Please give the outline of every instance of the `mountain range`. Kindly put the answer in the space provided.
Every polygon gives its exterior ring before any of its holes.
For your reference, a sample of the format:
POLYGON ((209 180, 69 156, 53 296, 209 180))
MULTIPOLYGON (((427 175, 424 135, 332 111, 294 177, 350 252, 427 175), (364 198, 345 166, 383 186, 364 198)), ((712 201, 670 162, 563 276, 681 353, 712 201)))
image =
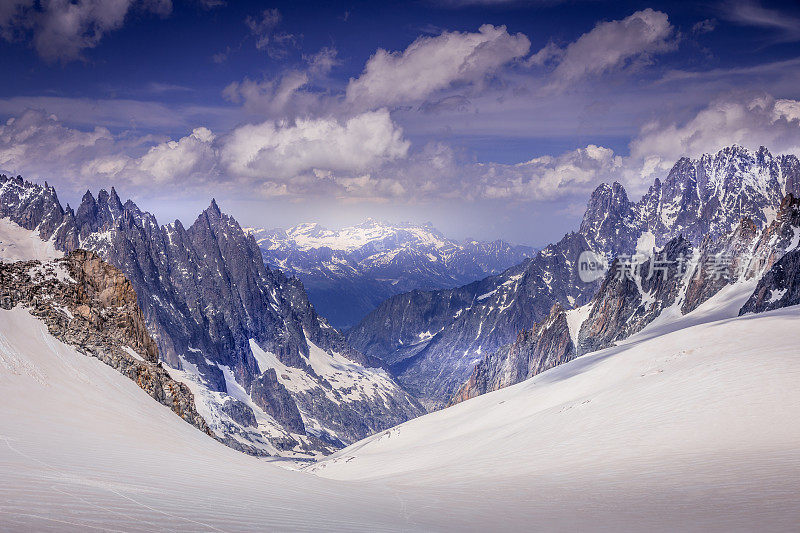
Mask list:
POLYGON ((365 436, 423 413, 421 406, 390 377, 380 361, 365 356, 347 346, 343 336, 317 314, 306 295, 301 282, 267 266, 253 237, 245 233, 233 218, 221 212, 215 201, 186 229, 179 220, 163 226, 129 200, 123 204, 114 190, 100 192, 96 198, 88 191, 77 210, 62 207, 53 188, 24 181, 21 177, 0 176, 0 216, 65 252, 80 248, 93 251, 125 274, 134 288, 148 329, 171 376, 190 387, 196 407, 214 433, 227 444, 252 454, 312 455, 329 452, 365 436))
POLYGON ((20 304, 42 308, 58 334, 129 376, 148 375, 146 390, 160 401, 183 406, 176 412, 227 445, 251 454, 311 457, 330 452, 432 410, 522 381, 585 354, 612 346, 673 313, 688 314, 733 283, 750 283, 750 298, 740 312, 763 311, 797 303, 798 190, 800 186, 800 164, 795 156, 773 156, 765 148, 752 152, 735 145, 712 155, 678 161, 663 181, 657 179, 639 202, 631 202, 622 184, 600 185, 591 196, 579 229, 526 258, 527 250, 500 243, 472 255, 467 244, 455 245, 428 226, 393 226, 372 222, 337 232, 308 224, 282 233, 245 230, 213 201, 188 228, 178 221, 163 226, 129 200, 123 204, 114 190, 85 194, 77 210, 62 207, 53 188, 2 175, 0 181, 0 251, 13 260, 40 258, 42 263, 14 271, 15 292, 3 298, 5 309, 20 304), (101 337, 90 313, 80 333, 61 334, 83 323, 62 318, 76 315, 82 301, 70 288, 49 286, 71 282, 66 278, 48 278, 45 289, 21 273, 39 269, 59 270, 56 255, 86 249, 120 273, 138 299, 121 321, 134 321, 139 309, 149 337, 134 341, 101 337), (477 271, 494 269, 517 253, 523 260, 500 273, 456 287, 404 292, 384 301, 344 335, 319 314, 300 280, 265 262, 269 249, 285 268, 314 272, 341 291, 365 272, 404 275, 406 282, 476 275, 477 271), (667 267, 658 277, 645 276, 642 269, 624 280, 609 273, 588 283, 580 276, 579 261, 584 251, 616 258, 612 271, 627 253, 645 255, 643 270, 655 265, 658 256, 676 265, 680 258, 693 257, 682 272, 667 267), (720 253, 733 258, 736 277, 712 277, 706 262, 720 253), (58 295, 59 305, 29 298, 41 292, 58 295), (314 269, 314 257, 340 258, 314 269), (137 342, 149 347, 135 357, 128 352, 137 342), (74 339, 95 339, 90 349, 74 339))
MULTIPOLYGON (((557 320, 559 307, 565 312, 588 304, 602 286, 602 279, 586 283, 579 278, 578 259, 585 250, 611 257, 664 246, 680 236, 683 241, 670 245, 699 247, 706 238, 711 243, 734 232, 745 217, 757 232, 762 230, 774 219, 786 193, 800 194, 800 161, 793 155, 773 156, 765 147, 753 152, 738 146, 732 146, 697 159, 684 158, 675 163, 663 182, 657 178, 639 202, 631 202, 622 184, 600 185, 591 195, 579 230, 536 253, 533 257, 498 275, 453 289, 433 291, 414 291, 389 298, 347 333, 347 340, 357 350, 387 362, 400 383, 431 409, 449 404, 481 361, 518 339, 523 343, 532 329, 565 330, 564 319, 557 320)), ((536 348, 558 362, 566 359, 569 346, 558 344, 536 348)), ((519 374, 528 378, 535 369, 519 374)))
POLYGON ((501 240, 486 242, 471 240, 461 242, 445 237, 430 224, 416 225, 408 223, 394 224, 369 219, 361 224, 332 231, 316 223, 301 224, 285 230, 247 229, 255 236, 267 264, 301 280, 315 309, 340 331, 354 326, 368 313, 389 297, 416 289, 429 290, 456 287, 499 273, 533 255, 535 249, 525 246, 513 245, 501 240))

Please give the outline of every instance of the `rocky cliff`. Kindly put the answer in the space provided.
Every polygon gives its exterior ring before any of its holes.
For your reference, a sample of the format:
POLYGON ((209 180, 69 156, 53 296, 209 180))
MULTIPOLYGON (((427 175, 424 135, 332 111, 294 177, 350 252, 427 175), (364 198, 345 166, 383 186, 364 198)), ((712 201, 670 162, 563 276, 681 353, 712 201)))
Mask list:
POLYGON ((519 332, 546 318, 555 303, 567 308, 586 303, 595 291, 598 283, 584 283, 580 280, 577 266, 578 258, 589 246, 582 234, 571 233, 557 243, 542 250, 534 257, 500 274, 457 289, 427 292, 416 291, 394 297, 386 301, 347 334, 348 341, 358 350, 387 362, 400 383, 431 408, 443 407, 481 359, 515 338, 519 332))
POLYGON ((800 304, 800 199, 789 196, 784 201, 777 219, 764 234, 760 240, 753 255, 757 258, 759 266, 763 265, 765 271, 752 295, 740 310, 740 314, 755 312, 762 312, 789 306, 800 304))
POLYGON ((170 408, 180 417, 211 436, 215 436, 196 409, 193 395, 186 385, 174 380, 160 364, 156 344, 149 335, 132 286, 121 271, 110 265, 91 252, 76 250, 65 257, 50 262, 28 261, 12 263, 0 263, 0 307, 8 310, 20 305, 45 323, 53 336, 86 354, 95 357, 135 382, 153 398, 170 408))

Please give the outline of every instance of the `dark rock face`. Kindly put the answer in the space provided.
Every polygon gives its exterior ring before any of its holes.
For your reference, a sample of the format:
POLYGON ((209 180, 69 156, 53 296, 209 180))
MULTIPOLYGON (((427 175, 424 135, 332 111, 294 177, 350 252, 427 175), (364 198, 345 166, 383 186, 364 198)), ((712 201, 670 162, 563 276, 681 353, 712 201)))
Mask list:
POLYGON ((38 229, 42 238, 52 238, 57 247, 68 252, 78 246, 91 250, 124 272, 135 290, 148 328, 160 351, 161 359, 204 392, 197 400, 218 434, 229 442, 251 441, 261 453, 274 453, 296 444, 298 452, 332 452, 331 442, 341 446, 423 413, 422 407, 379 369, 384 364, 349 347, 343 336, 318 315, 308 300, 301 282, 265 266, 260 249, 252 236, 245 233, 233 218, 222 213, 214 200, 188 229, 179 222, 160 227, 155 218, 129 201, 123 205, 114 191, 101 191, 96 199, 88 192, 76 213, 62 209, 53 189, 0 175, 0 214, 29 229, 38 229), (262 368, 253 354, 254 345, 278 363, 296 370, 296 380, 287 380, 278 375, 270 396, 260 395, 262 406, 268 398, 278 403, 265 409, 253 403, 248 405, 259 421, 255 430, 243 427, 223 409, 224 399, 240 386, 248 396, 256 380, 270 368, 262 368), (331 358, 341 354, 352 366, 343 371, 355 380, 352 386, 361 391, 372 391, 375 384, 393 403, 378 394, 364 394, 357 402, 352 394, 346 401, 347 409, 341 409, 336 394, 320 396, 314 403, 306 400, 310 390, 331 388, 331 384, 310 366, 311 344, 331 358), (284 427, 266 412, 301 414, 303 422, 298 425, 296 415, 283 418, 292 428, 284 427), (315 434, 292 436, 292 430, 302 428, 305 422, 313 425, 315 434), (291 391, 286 383, 301 383, 291 391))
POLYGON ((608 251, 613 256, 632 252, 639 236, 647 230, 653 234, 659 248, 679 234, 697 246, 707 237, 714 239, 730 234, 742 218, 749 218, 759 230, 765 226, 784 196, 789 193, 797 195, 800 184, 800 162, 792 155, 774 156, 764 147, 753 153, 739 146, 732 146, 712 155, 705 155, 696 160, 683 158, 675 164, 664 181, 656 180, 639 202, 633 203, 629 201, 621 185, 602 185, 593 193, 580 230, 596 250, 608 251))
POLYGON ((499 273, 533 255, 530 247, 512 245, 503 241, 483 242, 473 241, 459 242, 446 238, 430 225, 388 224, 370 220, 362 224, 336 231, 329 230, 317 224, 304 224, 285 230, 251 230, 258 241, 266 263, 302 280, 311 301, 317 310, 337 328, 345 329, 353 326, 383 301, 394 295, 414 290, 430 290, 460 286, 499 273))
POLYGON ((276 420, 285 428, 294 433, 305 435, 305 428, 300 413, 292 397, 283 385, 278 381, 275 369, 270 368, 253 382, 250 393, 255 403, 276 420))
POLYGON ((699 255, 696 261, 694 274, 688 282, 685 296, 681 310, 684 314, 691 312, 716 294, 727 285, 737 280, 743 273, 745 278, 751 277, 755 272, 744 272, 749 265, 754 241, 758 236, 760 232, 751 219, 745 218, 740 223, 738 228, 729 236, 717 238, 706 237, 701 244, 698 251, 699 255), (725 258, 725 268, 715 274, 715 258, 725 258))
POLYGON ((47 325, 50 334, 81 352, 99 359, 136 383, 153 398, 173 410, 176 414, 202 431, 216 437, 196 410, 193 395, 185 385, 172 379, 160 364, 155 343, 147 333, 143 315, 137 304, 137 297, 131 285, 122 272, 103 261, 93 253, 82 250, 76 250, 64 258, 44 263, 33 261, 0 264, 0 307, 9 310, 20 304, 47 325))
POLYGON ((591 195, 581 224, 579 232, 594 244, 595 249, 604 251, 613 257, 621 253, 629 253, 634 249, 642 230, 637 223, 637 214, 635 210, 635 204, 631 203, 623 186, 616 182, 610 186, 606 184, 600 185, 591 195))
POLYGON ((740 311, 740 315, 752 312, 762 312, 800 304, 800 250, 795 249, 785 255, 773 265, 771 269, 763 276, 753 294, 740 311))
POLYGON ((763 276, 780 258, 795 248, 800 240, 800 202, 791 193, 782 200, 775 220, 761 231, 749 218, 743 219, 737 229, 729 235, 716 239, 706 238, 702 243, 695 276, 690 280, 687 290, 685 302, 681 309, 683 313, 688 313, 713 296, 727 284, 740 280, 745 280, 763 276), (725 258, 727 269, 719 275, 714 275, 714 257, 725 258))
POLYGON ((790 195, 784 201, 776 221, 764 232, 755 250, 770 247, 770 254, 756 252, 755 257, 764 257, 763 265, 766 270, 753 293, 740 310, 740 315, 751 312, 762 312, 789 306, 800 304, 800 200, 790 195), (781 250, 786 252, 780 257, 781 250))
POLYGON ((78 229, 75 223, 74 213, 71 208, 63 209, 57 197, 55 189, 45 183, 45 187, 37 187, 37 194, 27 194, 34 185, 23 180, 20 176, 12 177, 0 175, 0 218, 8 217, 19 225, 29 230, 38 229, 42 240, 53 240, 57 249, 64 250, 70 250, 78 247, 78 229))
POLYGON ((238 400, 229 397, 222 405, 221 409, 235 422, 244 427, 257 427, 257 421, 253 410, 244 403, 238 400))
POLYGON ((665 309, 678 301, 690 267, 688 260, 692 252, 691 244, 680 236, 671 241, 659 252, 625 269, 619 269, 620 262, 616 261, 609 270, 596 294, 584 308, 565 311, 561 305, 555 305, 545 319, 519 334, 514 342, 489 355, 478 363, 467 381, 450 402, 455 403, 523 381, 544 371, 569 361, 580 355, 609 346, 641 330, 665 309), (569 315, 582 312, 573 323, 571 332, 569 315))
POLYGON ((482 394, 515 384, 555 366, 568 362, 575 357, 575 348, 572 341, 566 315, 562 307, 556 303, 547 319, 534 325, 533 329, 520 332, 513 343, 500 348, 497 352, 483 359, 476 365, 467 381, 451 400, 451 404, 458 403, 482 394))
POLYGON ((659 252, 630 271, 630 277, 620 275, 616 261, 589 305, 586 317, 575 321, 573 327, 580 331, 565 331, 562 325, 568 325, 568 315, 582 310, 566 311, 556 306, 545 321, 520 334, 515 341, 483 359, 453 399, 454 403, 519 382, 582 354, 608 347, 641 330, 668 307, 677 305, 683 315, 693 311, 729 284, 760 277, 757 288, 739 313, 760 312, 800 303, 800 202, 790 193, 782 200, 775 220, 761 231, 750 218, 743 218, 736 229, 728 235, 716 238, 706 237, 696 251, 683 236, 675 237, 659 252), (568 339, 577 335, 578 346, 573 348, 568 339), (651 267, 665 267, 650 276, 651 267))
POLYGON ((590 312, 581 326, 578 336, 578 355, 607 347, 639 331, 675 302, 684 283, 689 265, 688 261, 692 254, 692 247, 690 242, 680 236, 672 240, 658 253, 628 270, 617 260, 612 266, 599 290, 592 300, 590 312))
MULTIPOLYGON (((742 244, 753 231, 761 232, 777 209, 785 193, 798 190, 800 164, 795 156, 773 156, 764 148, 753 153, 736 145, 696 160, 685 158, 677 162, 663 181, 657 179, 639 202, 631 202, 621 184, 601 185, 592 193, 578 234, 571 235, 539 252, 534 258, 500 275, 456 289, 399 295, 386 301, 347 334, 355 348, 389 362, 401 383, 432 406, 441 406, 442 396, 455 393, 457 377, 467 379, 474 365, 516 339, 520 330, 531 331, 535 323, 548 319, 550 307, 557 303, 567 310, 587 302, 601 284, 576 281, 575 251, 591 250, 611 257, 634 253, 643 234, 651 234, 657 248, 665 247, 668 254, 701 248, 707 260, 722 240, 727 239, 743 218, 749 219, 751 228, 743 227, 737 238, 742 244), (483 305, 475 304, 475 299, 496 289, 483 305), (429 340, 421 340, 429 332, 436 335, 429 340)), ((620 283, 606 278, 602 299, 598 300, 576 351, 580 353, 606 346, 639 330, 678 298, 679 280, 670 273, 669 281, 659 275, 649 280, 630 280, 620 283)), ((716 279, 705 280, 706 271, 700 273, 702 280, 688 289, 686 308, 699 305, 729 281, 716 279)), ((518 363, 488 363, 477 380, 493 381, 487 377, 518 363)), ((508 349, 497 357, 508 359, 508 349)))

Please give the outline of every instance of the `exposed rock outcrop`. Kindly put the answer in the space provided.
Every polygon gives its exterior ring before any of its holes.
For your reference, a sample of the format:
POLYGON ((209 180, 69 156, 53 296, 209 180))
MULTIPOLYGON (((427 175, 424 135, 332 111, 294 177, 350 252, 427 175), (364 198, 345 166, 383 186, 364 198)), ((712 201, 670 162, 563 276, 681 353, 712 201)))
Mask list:
POLYGON ((743 218, 729 235, 704 238, 698 250, 693 250, 692 244, 681 236, 674 238, 658 253, 634 266, 621 268, 619 259, 614 263, 597 293, 585 308, 566 311, 555 306, 547 320, 519 334, 515 342, 486 357, 479 363, 452 401, 454 403, 522 381, 577 356, 610 346, 643 329, 669 307, 675 306, 684 314, 692 312, 730 284, 760 277, 757 288, 739 313, 766 311, 800 303, 800 202, 790 193, 781 202, 774 221, 761 230, 750 218, 743 218), (576 315, 571 326, 579 331, 566 331, 559 324, 569 324, 571 314, 580 314, 585 311, 586 317, 576 315), (568 339, 577 335, 578 343, 574 350, 568 339))
POLYGON ((594 293, 600 282, 584 283, 579 279, 578 258, 591 247, 580 233, 570 233, 557 243, 547 247, 528 260, 496 276, 456 289, 429 292, 417 291, 397 296, 386 301, 347 334, 348 340, 356 349, 386 361, 399 382, 430 408, 443 407, 469 376, 475 364, 485 356, 513 340, 519 332, 546 318, 555 303, 567 308, 586 303, 594 293))
POLYGON ((687 274, 692 265, 688 264, 692 253, 691 243, 679 235, 666 244, 660 252, 637 264, 625 264, 619 259, 613 263, 600 288, 590 304, 590 311, 578 334, 578 355, 607 347, 641 330, 677 299, 687 274))
POLYGON ((0 308, 9 309, 19 305, 44 322, 53 336, 83 353, 95 357, 135 382, 153 398, 172 409, 177 415, 209 435, 214 436, 204 420, 196 410, 192 393, 185 385, 172 379, 159 362, 157 346, 147 332, 143 315, 137 304, 137 296, 124 274, 92 253, 84 250, 76 250, 63 258, 44 263, 33 261, 0 264, 0 308))
POLYGON ((784 201, 776 221, 762 237, 756 247, 755 257, 762 258, 764 273, 752 295, 740 310, 740 314, 752 312, 762 312, 800 304, 800 200, 789 194, 784 201))

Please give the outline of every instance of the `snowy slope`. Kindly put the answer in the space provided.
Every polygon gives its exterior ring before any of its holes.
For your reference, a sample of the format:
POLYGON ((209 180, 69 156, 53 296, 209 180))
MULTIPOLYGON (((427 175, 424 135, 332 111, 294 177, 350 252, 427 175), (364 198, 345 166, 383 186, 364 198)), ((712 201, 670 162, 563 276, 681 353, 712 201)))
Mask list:
POLYGON ((300 282, 265 266, 260 248, 232 217, 222 212, 214 200, 187 229, 178 221, 165 226, 130 201, 122 203, 115 190, 85 194, 77 210, 62 207, 54 188, 0 174, 0 219, 9 218, 0 228, 0 257, 14 259, 38 257, 79 248, 90 250, 121 270, 130 280, 163 363, 175 370, 175 377, 193 390, 199 407, 217 435, 234 446, 258 454, 324 454, 423 413, 422 408, 381 370, 367 370, 382 364, 350 349, 343 336, 317 314, 300 282), (334 381, 316 380, 306 358, 310 357, 310 342, 335 360, 344 357, 354 364, 350 376, 364 392, 381 389, 381 394, 358 394, 334 381), (307 377, 318 382, 300 395, 288 392, 281 382, 283 375, 258 367, 250 342, 273 354, 296 374, 311 372, 307 377), (342 405, 330 399, 341 396, 347 399, 342 405))
POLYGON ((800 519, 800 449, 800 421, 796 415, 800 399, 796 380, 800 377, 800 307, 731 319, 753 286, 730 287, 686 317, 655 323, 620 346, 589 354, 520 383, 412 421, 355 444, 308 469, 320 475, 345 480, 391 480, 394 486, 423 491, 452 486, 479 486, 488 491, 497 490, 526 501, 527 509, 546 530, 550 520, 601 527, 624 519, 629 528, 663 527, 673 519, 693 529, 762 527, 788 529, 800 519))
POLYGON ((800 466, 797 381, 800 365, 795 349, 800 336, 800 310, 795 308, 708 324, 583 357, 525 382, 416 420, 354 446, 312 469, 321 475, 360 481, 325 479, 236 452, 204 436, 109 367, 53 339, 39 322, 19 308, 0 312, 0 389, 4 392, 0 418, 0 530, 229 531, 280 530, 397 531, 574 530, 792 530, 800 518, 800 466))
POLYGON ((382 529, 403 520, 398 504, 378 505, 392 499, 386 492, 348 487, 284 469, 230 449, 208 438, 147 396, 137 385, 94 358, 85 356, 50 336, 43 325, 20 308, 9 311, 0 310, 0 390, 4 391, 0 417, 0 530, 67 530, 160 531, 167 530, 198 531, 287 530, 305 527, 362 530, 382 529))
POLYGON ((26 229, 7 218, 0 218, 0 261, 5 262, 36 260, 45 261, 61 257, 63 253, 56 250, 52 242, 42 240, 36 231, 26 229))

